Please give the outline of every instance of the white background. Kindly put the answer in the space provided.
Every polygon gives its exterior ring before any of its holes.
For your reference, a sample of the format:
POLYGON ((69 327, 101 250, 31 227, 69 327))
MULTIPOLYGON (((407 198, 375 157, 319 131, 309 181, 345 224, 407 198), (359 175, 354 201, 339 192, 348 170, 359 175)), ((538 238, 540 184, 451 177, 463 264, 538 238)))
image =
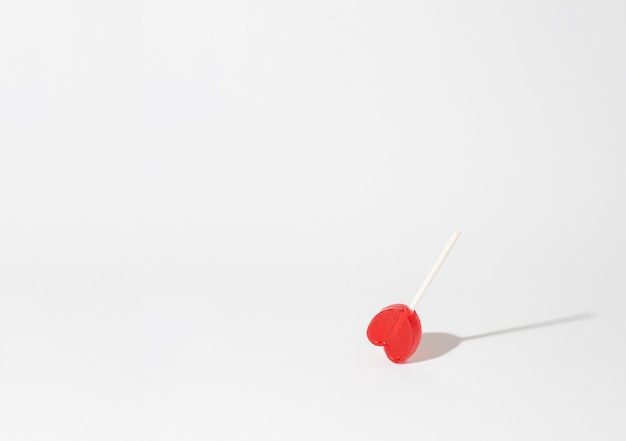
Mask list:
POLYGON ((626 387, 626 300, 626 7, 623 1, 315 1, 5 1, 0 2, 0 440, 252 440, 625 439, 626 387), (418 309, 425 335, 411 363, 394 365, 364 335, 370 319, 387 304, 410 301, 453 229, 464 232, 418 309))

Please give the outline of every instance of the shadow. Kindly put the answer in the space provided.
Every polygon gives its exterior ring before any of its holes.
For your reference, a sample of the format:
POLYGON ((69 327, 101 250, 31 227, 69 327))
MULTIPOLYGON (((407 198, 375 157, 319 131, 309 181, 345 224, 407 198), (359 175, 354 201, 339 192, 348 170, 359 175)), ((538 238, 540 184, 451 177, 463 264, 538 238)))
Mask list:
POLYGON ((463 340, 463 338, 452 334, 434 332, 436 333, 424 333, 417 350, 405 363, 415 363, 432 359, 437 358, 447 353, 458 346, 463 340))
POLYGON ((515 332, 534 329, 549 326, 587 319, 592 318, 593 314, 589 313, 585 313, 552 320, 539 322, 527 325, 473 335, 466 337, 460 337, 452 334, 436 332, 434 333, 424 333, 418 349, 405 363, 416 363, 440 357, 451 351, 458 346, 464 341, 500 335, 515 332))

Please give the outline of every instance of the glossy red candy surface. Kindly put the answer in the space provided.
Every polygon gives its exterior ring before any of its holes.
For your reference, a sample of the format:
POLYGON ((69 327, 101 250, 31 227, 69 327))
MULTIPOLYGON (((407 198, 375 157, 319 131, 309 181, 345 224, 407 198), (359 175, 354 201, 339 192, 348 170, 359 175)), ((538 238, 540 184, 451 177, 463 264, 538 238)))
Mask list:
POLYGON ((411 310, 407 305, 401 304, 394 304, 385 308, 376 315, 369 324, 367 331, 367 338, 375 345, 384 347, 387 356, 392 362, 399 363, 406 361, 416 350, 420 342, 422 334, 421 325, 420 321, 415 311, 411 310))

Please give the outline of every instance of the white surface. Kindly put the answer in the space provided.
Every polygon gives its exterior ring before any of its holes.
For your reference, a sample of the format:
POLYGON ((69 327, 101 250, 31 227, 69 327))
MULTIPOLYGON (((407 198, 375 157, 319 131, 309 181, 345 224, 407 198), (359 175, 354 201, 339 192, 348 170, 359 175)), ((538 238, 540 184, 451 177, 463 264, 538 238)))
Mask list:
POLYGON ((418 304, 421 298, 431 283, 444 262, 459 236, 460 236, 460 231, 455 231, 452 235, 444 248, 437 259, 434 265, 423 282, 414 298, 409 305, 410 310, 414 310, 418 304))
POLYGON ((625 324, 626 200, 626 11, 621 1, 441 2, 322 2, 152 1, 148 2, 4 1, 0 8, 0 440, 305 440, 338 439, 622 440, 626 438, 625 324), (465 233, 418 308, 425 335, 412 364, 394 365, 364 335, 370 319, 385 305, 409 300, 450 231, 457 227, 465 233))

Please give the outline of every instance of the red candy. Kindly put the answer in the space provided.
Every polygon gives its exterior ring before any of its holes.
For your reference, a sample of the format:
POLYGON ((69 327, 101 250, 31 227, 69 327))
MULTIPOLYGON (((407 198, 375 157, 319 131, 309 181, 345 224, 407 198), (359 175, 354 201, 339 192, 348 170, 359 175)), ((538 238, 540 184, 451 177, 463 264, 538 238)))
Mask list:
POLYGON ((385 308, 376 315, 369 324, 367 331, 367 336, 371 343, 377 346, 383 346, 387 356, 392 362, 399 363, 406 361, 416 351, 422 336, 421 323, 415 311, 416 306, 433 279, 460 235, 460 231, 455 231, 446 245, 409 306, 402 304, 394 304, 385 308))
POLYGON ((416 350, 420 342, 422 334, 421 325, 420 321, 415 311, 410 309, 407 305, 401 304, 394 304, 385 308, 374 317, 370 323, 367 330, 367 337, 374 345, 383 346, 386 354, 389 359, 397 364, 406 361, 416 350))

